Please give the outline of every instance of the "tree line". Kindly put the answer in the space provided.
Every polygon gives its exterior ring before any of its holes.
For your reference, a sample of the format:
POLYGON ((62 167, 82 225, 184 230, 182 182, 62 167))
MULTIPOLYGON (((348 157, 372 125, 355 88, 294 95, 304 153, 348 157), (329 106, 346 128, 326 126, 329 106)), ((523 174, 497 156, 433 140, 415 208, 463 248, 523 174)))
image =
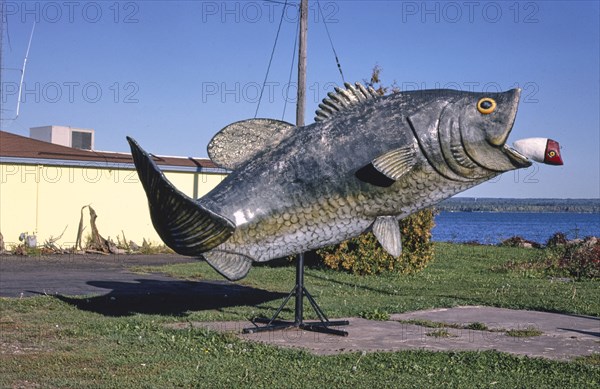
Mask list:
POLYGON ((445 200, 436 206, 437 211, 456 212, 561 212, 584 213, 600 213, 600 199, 523 199, 501 198, 478 198, 456 197, 445 200))

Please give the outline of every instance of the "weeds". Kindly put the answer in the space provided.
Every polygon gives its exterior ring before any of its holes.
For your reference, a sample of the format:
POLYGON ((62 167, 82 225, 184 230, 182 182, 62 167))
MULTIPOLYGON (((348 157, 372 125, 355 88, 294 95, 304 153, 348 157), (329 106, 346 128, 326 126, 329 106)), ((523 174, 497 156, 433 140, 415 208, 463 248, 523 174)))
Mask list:
POLYGON ((381 311, 377 309, 375 309, 371 311, 363 311, 359 313, 359 316, 365 319, 369 320, 382 321, 386 321, 390 319, 390 315, 389 313, 385 311, 381 311))
POLYGON ((479 322, 475 322, 467 324, 452 323, 440 322, 436 322, 428 320, 422 319, 409 319, 407 320, 399 320, 400 323, 416 325, 428 328, 441 328, 464 329, 475 330, 479 331, 500 332, 504 332, 504 329, 489 329, 487 325, 483 323, 479 322))
POLYGON ((475 322, 467 324, 448 323, 442 322, 436 322, 420 319, 412 319, 408 320, 402 320, 398 322, 402 323, 416 325, 429 328, 436 328, 440 330, 427 333, 428 336, 439 337, 448 337, 451 335, 445 328, 460 329, 466 329, 479 331, 498 332, 504 332, 506 336, 517 337, 531 337, 543 335, 543 332, 531 326, 521 329, 502 329, 504 328, 492 329, 488 328, 486 324, 479 322, 475 322))
POLYGON ((500 272, 516 272, 527 277, 572 277, 579 281, 585 279, 596 279, 600 278, 600 240, 594 237, 589 237, 584 240, 563 243, 564 237, 559 234, 555 234, 548 242, 546 248, 542 250, 533 258, 526 261, 511 260, 499 266, 493 267, 492 270, 500 272))
POLYGON ((426 333, 427 336, 438 338, 443 338, 456 337, 456 335, 451 334, 448 330, 444 329, 440 329, 438 330, 426 333))
POLYGON ((544 333, 534 327, 530 326, 529 327, 522 329, 511 329, 506 331, 506 335, 508 336, 515 337, 531 337, 540 336, 544 333))
POLYGON ((467 329, 481 331, 489 331, 489 329, 486 324, 479 322, 475 322, 471 323, 464 327, 467 329))

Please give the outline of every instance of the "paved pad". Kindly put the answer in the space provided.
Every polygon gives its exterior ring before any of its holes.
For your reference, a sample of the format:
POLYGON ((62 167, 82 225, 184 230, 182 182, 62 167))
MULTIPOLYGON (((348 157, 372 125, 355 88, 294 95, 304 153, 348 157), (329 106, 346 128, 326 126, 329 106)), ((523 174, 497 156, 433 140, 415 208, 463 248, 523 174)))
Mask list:
POLYGON ((392 315, 389 321, 373 321, 360 318, 345 318, 350 321, 350 326, 338 327, 348 332, 348 337, 343 337, 295 329, 247 334, 241 334, 242 328, 252 326, 247 322, 182 323, 173 326, 177 328, 185 328, 191 325, 235 333, 242 339, 262 342, 283 347, 301 348, 320 355, 362 351, 372 352, 422 349, 435 351, 466 350, 495 350, 520 355, 561 360, 600 352, 600 318, 588 316, 573 315, 472 306, 447 309, 439 309, 392 315), (451 337, 435 337, 430 335, 440 329, 400 322, 415 319, 452 324, 467 325, 474 322, 485 324, 489 330, 485 331, 466 329, 445 328, 451 337), (516 337, 508 336, 505 331, 512 329, 521 330, 533 327, 543 333, 539 336, 527 337, 516 337))
POLYGON ((52 255, 44 257, 0 256, 0 297, 22 297, 40 295, 50 295, 84 310, 98 313, 107 316, 125 316, 139 313, 146 314, 183 315, 189 311, 209 310, 242 305, 258 305, 268 301, 282 299, 286 294, 241 285, 222 280, 201 280, 193 281, 183 280, 156 273, 142 274, 132 272, 131 268, 137 266, 152 266, 190 262, 196 259, 175 255, 52 255), (70 296, 90 296, 84 299, 70 296))
POLYGON ((18 256, 6 255, 0 255, 0 297, 23 297, 42 294, 63 295, 84 295, 105 294, 116 285, 125 287, 124 283, 130 283, 132 289, 141 287, 137 281, 142 278, 158 281, 173 281, 173 278, 158 274, 146 275, 135 274, 128 270, 135 266, 155 266, 169 264, 191 262, 191 258, 175 255, 112 255, 89 254, 81 255, 18 256))

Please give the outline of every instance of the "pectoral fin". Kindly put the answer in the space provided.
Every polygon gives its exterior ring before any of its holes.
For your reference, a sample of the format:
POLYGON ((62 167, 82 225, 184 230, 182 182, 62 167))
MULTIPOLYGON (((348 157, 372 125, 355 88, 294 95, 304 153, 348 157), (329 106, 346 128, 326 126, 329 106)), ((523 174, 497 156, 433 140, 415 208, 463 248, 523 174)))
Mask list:
POLYGON ((373 166, 380 172, 389 178, 395 181, 397 180, 409 171, 415 163, 415 152, 413 146, 395 149, 376 158, 372 162, 373 166))
POLYGON ((401 236, 398 221, 394 216, 381 216, 376 219, 372 227, 372 230, 382 247, 391 255, 398 258, 402 252, 401 236))
POLYGON ((239 253, 220 250, 212 250, 202 255, 206 260, 215 270, 228 279, 232 281, 236 281, 245 277, 249 271, 252 265, 252 259, 245 255, 239 253))

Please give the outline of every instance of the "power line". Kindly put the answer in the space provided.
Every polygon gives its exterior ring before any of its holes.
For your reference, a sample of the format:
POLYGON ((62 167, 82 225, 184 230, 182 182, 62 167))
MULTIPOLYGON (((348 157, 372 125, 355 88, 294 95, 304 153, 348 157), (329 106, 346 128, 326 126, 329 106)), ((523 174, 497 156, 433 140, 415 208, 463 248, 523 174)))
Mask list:
POLYGON ((287 4, 287 0, 285 2, 281 1, 271 0, 262 0, 265 2, 269 3, 280 4, 292 6, 296 7, 299 5, 295 4, 287 4))
POLYGON ((8 22, 8 17, 7 17, 0 12, 0 16, 3 20, 0 20, 0 49, 2 49, 3 48, 2 43, 3 34, 4 30, 4 24, 6 27, 6 35, 9 51, 13 52, 12 51, 12 47, 10 37, 8 22))
POLYGON ((297 25, 294 44, 293 53, 288 80, 287 87, 286 95, 284 101, 284 105, 282 117, 282 122, 284 119, 285 113, 289 95, 289 85, 290 87, 292 77, 295 60, 296 56, 297 42, 298 42, 299 30, 300 24, 298 19, 297 25))
POLYGON ((318 9, 323 21, 328 38, 334 55, 339 72, 342 78, 343 83, 345 83, 345 79, 342 70, 341 65, 334 47, 330 33, 327 24, 326 19, 322 11, 319 0, 317 0, 318 9))
POLYGON ((261 90, 254 117, 255 118, 257 117, 264 90, 268 77, 273 58, 281 28, 285 13, 287 4, 287 0, 285 2, 282 12, 280 21, 278 27, 274 44, 272 50, 266 73, 261 90))
MULTIPOLYGON (((279 4, 283 4, 283 7, 281 16, 271 54, 264 79, 261 89, 254 117, 257 118, 264 91, 272 63, 282 24, 285 14, 287 5, 297 7, 297 4, 288 4, 288 0, 284 2, 273 0, 265 0, 266 2, 279 4)), ((345 83, 345 79, 340 62, 331 37, 319 0, 317 0, 318 9, 323 21, 330 45, 334 55, 337 67, 342 79, 342 82, 345 83)), ((293 53, 288 82, 288 90, 291 83, 291 79, 293 72, 293 68, 295 60, 299 29, 299 21, 297 27, 293 53)), ((287 97, 288 93, 286 93, 286 97, 284 101, 284 106, 282 116, 282 120, 284 119, 288 101, 287 97)))

